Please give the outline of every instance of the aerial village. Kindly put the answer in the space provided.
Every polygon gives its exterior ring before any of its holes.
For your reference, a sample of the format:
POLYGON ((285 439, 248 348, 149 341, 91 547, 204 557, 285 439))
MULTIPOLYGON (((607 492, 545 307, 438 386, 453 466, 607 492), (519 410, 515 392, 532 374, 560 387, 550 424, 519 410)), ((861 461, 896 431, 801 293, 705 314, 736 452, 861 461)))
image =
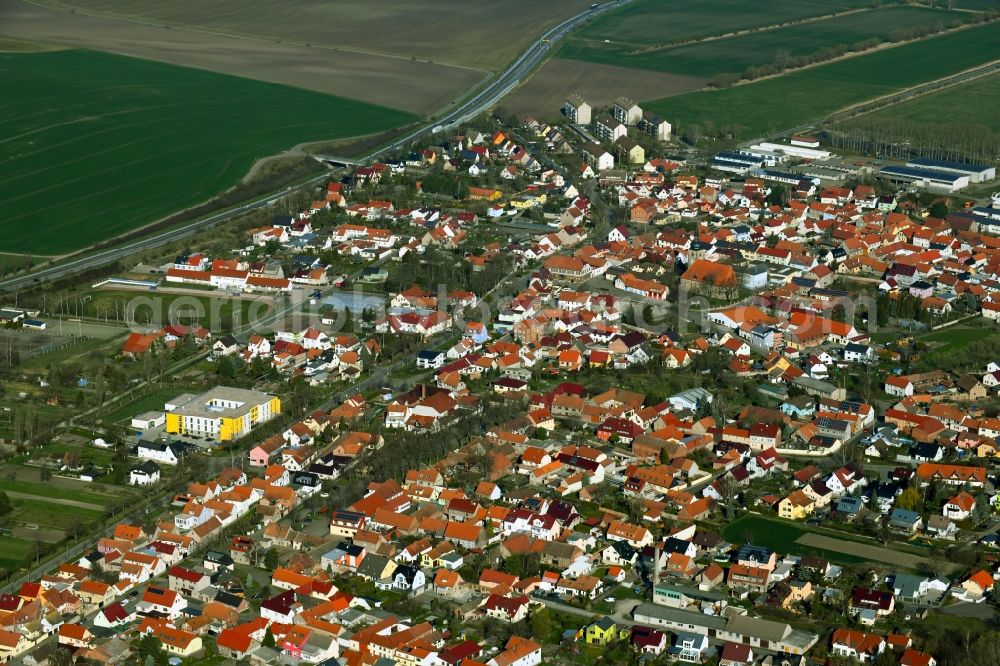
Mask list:
MULTIPOLYGON (((860 663, 931 666, 956 645, 963 622, 995 623, 1000 567, 995 459, 1000 455, 1000 352, 976 330, 995 333, 1000 313, 1000 208, 959 206, 945 185, 910 189, 880 173, 825 149, 808 133, 701 162, 672 141, 670 124, 624 99, 602 110, 575 96, 567 100, 565 125, 496 119, 431 138, 397 159, 354 168, 245 234, 245 245, 216 256, 198 249, 103 283, 157 290, 212 290, 263 299, 270 327, 167 322, 130 334, 115 354, 119 363, 149 371, 152 357, 182 348, 212 370, 210 385, 132 415, 117 437, 128 450, 127 483, 164 503, 80 539, 45 570, 34 566, 9 579, 0 600, 0 662, 23 664, 331 664, 357 666, 516 666, 597 662, 793 666, 860 663)), ((39 326, 30 311, 4 310, 5 322, 39 326)))

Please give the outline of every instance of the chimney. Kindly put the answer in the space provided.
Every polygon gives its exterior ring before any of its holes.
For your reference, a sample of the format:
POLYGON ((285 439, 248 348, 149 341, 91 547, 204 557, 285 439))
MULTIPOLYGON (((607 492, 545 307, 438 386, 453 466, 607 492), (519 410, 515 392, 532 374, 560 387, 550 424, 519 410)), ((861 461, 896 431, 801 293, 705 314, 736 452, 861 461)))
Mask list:
POLYGON ((654 546, 654 563, 653 584, 656 585, 659 583, 660 573, 660 566, 661 546, 659 542, 654 546))

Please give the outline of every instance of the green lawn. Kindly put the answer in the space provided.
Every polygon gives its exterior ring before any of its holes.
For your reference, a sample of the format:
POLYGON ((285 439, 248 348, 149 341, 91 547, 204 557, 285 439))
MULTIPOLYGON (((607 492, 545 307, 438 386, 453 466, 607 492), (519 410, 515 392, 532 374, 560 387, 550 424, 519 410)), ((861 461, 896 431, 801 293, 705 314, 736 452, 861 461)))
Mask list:
POLYGON ((9 536, 0 536, 0 569, 13 571, 18 569, 23 563, 25 559, 31 551, 32 545, 30 542, 9 536))
POLYGON ((980 318, 981 327, 976 328, 970 327, 964 322, 953 327, 942 329, 918 338, 919 341, 928 344, 931 348, 921 359, 922 364, 926 366, 939 366, 943 360, 947 367, 957 368, 951 363, 961 361, 960 365, 966 365, 965 360, 954 354, 976 342, 991 340, 991 344, 995 347, 1000 338, 1000 333, 980 318))
POLYGON ((277 153, 300 142, 336 139, 379 132, 414 121, 411 114, 339 97, 205 71, 86 50, 71 50, 40 53, 0 53, 0 202, 4 215, 4 251, 52 254, 76 249, 127 231, 211 197, 238 182, 256 159, 277 153))
POLYGON ((724 526, 720 534, 728 541, 734 544, 743 544, 750 543, 770 548, 782 555, 818 555, 832 562, 843 564, 856 564, 868 561, 862 558, 843 553, 808 547, 795 543, 797 539, 809 531, 789 521, 767 518, 762 516, 746 515, 724 526))
MULTIPOLYGON (((0 479, 0 490, 23 493, 44 498, 64 499, 102 506, 108 504, 113 498, 108 495, 98 493, 59 487, 52 483, 43 483, 15 480, 0 479)), ((59 506, 52 503, 54 507, 59 506)))
POLYGON ((570 40, 602 42, 606 40, 636 47, 661 44, 681 40, 723 34, 734 31, 777 24, 787 21, 828 14, 864 5, 861 0, 842 0, 831 2, 816 0, 771 0, 765 5, 737 0, 690 0, 686 2, 676 2, 665 0, 639 0, 602 16, 575 34, 570 40))
POLYGON ((681 132, 688 125, 698 125, 707 130, 725 127, 735 131, 744 139, 776 133, 823 119, 834 111, 860 102, 943 77, 992 60, 1000 50, 1000 23, 993 23, 795 72, 782 76, 720 90, 693 92, 650 102, 642 106, 669 118, 681 132))
POLYGON ((14 517, 18 520, 37 524, 43 527, 58 529, 64 529, 74 516, 78 517, 86 524, 102 519, 105 514, 101 511, 58 505, 46 502, 42 500, 14 499, 13 502, 16 506, 14 517))
POLYGON ((71 444, 63 442, 55 442, 45 445, 41 450, 37 451, 36 458, 40 455, 46 455, 72 453, 77 453, 81 458, 91 460, 95 465, 106 466, 112 462, 114 458, 114 452, 90 446, 83 446, 71 444))
POLYGON ((240 322, 247 323, 252 315, 255 319, 272 311, 270 299, 266 297, 259 300, 234 299, 223 293, 215 295, 172 294, 155 291, 101 290, 93 292, 93 296, 85 305, 85 315, 101 319, 107 317, 113 320, 115 316, 121 316, 122 307, 132 314, 133 320, 143 324, 147 323, 165 325, 176 319, 179 323, 198 323, 214 331, 225 330, 227 325, 232 323, 234 312, 239 312, 240 322))
POLYGON ((918 98, 912 101, 892 106, 844 123, 844 127, 861 127, 880 122, 899 122, 911 123, 916 127, 938 126, 942 124, 966 127, 973 125, 983 128, 994 135, 1000 135, 1000 73, 918 98), (962 109, 963 113, 958 117, 951 115, 955 109, 962 109))
POLYGON ((183 388, 171 387, 158 387, 134 399, 118 404, 112 411, 102 418, 107 423, 116 423, 126 420, 130 420, 132 417, 147 411, 163 411, 165 403, 185 392, 183 388))
POLYGON ((761 32, 701 43, 679 46, 646 53, 630 53, 635 46, 614 42, 608 44, 579 40, 571 41, 559 52, 562 57, 614 65, 710 78, 719 73, 742 73, 749 67, 773 64, 780 50, 794 56, 815 54, 826 46, 839 45, 851 46, 857 42, 871 38, 886 39, 895 30, 972 17, 967 13, 916 7, 895 6, 761 32))
POLYGON ((961 347, 984 338, 996 335, 996 331, 985 327, 980 328, 968 327, 964 321, 962 324, 938 330, 917 338, 919 341, 934 345, 943 345, 939 348, 949 347, 954 348, 961 347))
POLYGON ((17 254, 0 253, 0 274, 7 275, 12 271, 16 271, 31 265, 38 263, 38 261, 30 256, 17 254))

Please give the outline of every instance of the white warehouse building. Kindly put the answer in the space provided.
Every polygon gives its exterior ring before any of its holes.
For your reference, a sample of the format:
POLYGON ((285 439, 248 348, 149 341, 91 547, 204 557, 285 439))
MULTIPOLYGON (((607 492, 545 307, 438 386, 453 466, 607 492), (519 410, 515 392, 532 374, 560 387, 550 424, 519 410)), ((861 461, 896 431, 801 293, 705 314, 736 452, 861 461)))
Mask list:
POLYGON ((923 158, 916 158, 907 162, 907 166, 962 176, 967 176, 970 183, 978 183, 996 179, 996 166, 990 166, 923 158))

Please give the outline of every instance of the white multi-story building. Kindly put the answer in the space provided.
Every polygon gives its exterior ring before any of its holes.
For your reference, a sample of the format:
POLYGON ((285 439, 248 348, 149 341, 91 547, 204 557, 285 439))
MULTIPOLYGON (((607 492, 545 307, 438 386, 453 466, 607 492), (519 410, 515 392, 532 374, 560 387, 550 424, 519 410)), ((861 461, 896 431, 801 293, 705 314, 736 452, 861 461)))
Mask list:
POLYGON ((572 123, 586 125, 591 124, 592 107, 578 95, 572 95, 566 101, 563 108, 563 112, 572 123))
POLYGON ((226 387, 216 387, 201 395, 185 394, 165 406, 166 416, 165 432, 174 434, 204 436, 214 440, 225 441, 236 439, 246 434, 254 427, 281 413, 280 398, 262 392, 226 387))

